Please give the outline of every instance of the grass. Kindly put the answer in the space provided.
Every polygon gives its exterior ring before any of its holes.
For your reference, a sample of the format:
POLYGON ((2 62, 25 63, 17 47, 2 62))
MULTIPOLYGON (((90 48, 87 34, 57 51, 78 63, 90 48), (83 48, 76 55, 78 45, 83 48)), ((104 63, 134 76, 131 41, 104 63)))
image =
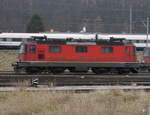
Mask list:
POLYGON ((13 69, 11 65, 13 63, 17 61, 18 55, 18 50, 0 50, 0 71, 12 71, 13 69))
POLYGON ((107 91, 95 92, 87 93, 55 92, 1 92, 0 95, 0 115, 145 115, 147 114, 146 109, 150 103, 150 93, 149 93, 142 91, 122 91, 115 90, 111 91, 107 91))

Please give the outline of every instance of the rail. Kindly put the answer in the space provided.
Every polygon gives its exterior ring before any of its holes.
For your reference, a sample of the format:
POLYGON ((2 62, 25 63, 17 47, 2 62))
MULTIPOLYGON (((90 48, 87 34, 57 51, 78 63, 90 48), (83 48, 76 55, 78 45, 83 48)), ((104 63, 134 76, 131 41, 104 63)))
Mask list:
POLYGON ((84 74, 76 74, 70 73, 54 75, 52 74, 33 75, 23 74, 17 74, 9 72, 0 72, 0 86, 25 86, 41 85, 56 86, 81 86, 88 85, 86 86, 99 85, 113 85, 111 86, 118 85, 150 85, 150 73, 128 74, 130 75, 115 75, 110 74, 98 75, 92 73, 84 74))

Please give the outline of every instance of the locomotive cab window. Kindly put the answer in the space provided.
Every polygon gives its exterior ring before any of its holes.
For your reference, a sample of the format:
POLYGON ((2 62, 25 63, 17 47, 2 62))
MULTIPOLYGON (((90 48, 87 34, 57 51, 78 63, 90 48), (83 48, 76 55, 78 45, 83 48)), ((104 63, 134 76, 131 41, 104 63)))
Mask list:
POLYGON ((83 53, 89 52, 88 51, 88 50, 86 46, 76 46, 76 52, 83 53))
POLYGON ((21 53, 25 54, 27 51, 27 45, 21 45, 19 53, 21 53))
POLYGON ((61 47, 59 46, 49 46, 49 52, 61 52, 61 47))
POLYGON ((113 53, 113 47, 102 47, 102 52, 105 53, 113 53))
POLYGON ((31 46, 30 47, 30 53, 35 53, 36 51, 36 47, 37 46, 33 45, 31 46))

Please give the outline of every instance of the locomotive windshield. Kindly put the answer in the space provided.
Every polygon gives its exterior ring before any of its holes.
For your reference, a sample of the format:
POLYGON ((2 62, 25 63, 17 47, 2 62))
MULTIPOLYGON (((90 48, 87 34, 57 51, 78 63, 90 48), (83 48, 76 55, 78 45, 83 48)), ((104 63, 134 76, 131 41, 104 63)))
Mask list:
POLYGON ((21 45, 19 53, 26 53, 27 47, 27 46, 23 44, 24 45, 21 45))

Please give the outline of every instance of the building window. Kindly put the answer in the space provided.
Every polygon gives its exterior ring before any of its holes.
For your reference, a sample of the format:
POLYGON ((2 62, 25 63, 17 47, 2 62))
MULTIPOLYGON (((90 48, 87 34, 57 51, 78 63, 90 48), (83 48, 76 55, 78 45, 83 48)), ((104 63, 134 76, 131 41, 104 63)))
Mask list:
POLYGON ((76 52, 83 53, 89 52, 88 51, 88 50, 86 46, 76 46, 76 52))
MULTIPOLYGON (((146 39, 144 43, 147 43, 147 41, 146 39)), ((148 43, 150 43, 150 40, 148 40, 148 43)))
POLYGON ((11 43, 12 39, 13 38, 6 38, 6 41, 10 41, 11 43))
POLYGON ((102 47, 102 52, 105 53, 113 53, 113 47, 102 47))
POLYGON ((136 43, 140 43, 140 40, 136 40, 136 43))
POLYGON ((5 38, 1 38, 0 42, 1 41, 7 41, 7 39, 5 38))
POLYGON ((11 40, 15 42, 16 41, 17 42, 18 40, 18 42, 23 40, 20 38, 14 38, 11 40))
POLYGON ((30 53, 35 53, 36 51, 36 46, 32 45, 34 46, 30 46, 30 53))
POLYGON ((49 52, 61 52, 61 47, 59 46, 49 46, 49 52))
POLYGON ((132 40, 132 43, 136 43, 136 40, 132 40))

